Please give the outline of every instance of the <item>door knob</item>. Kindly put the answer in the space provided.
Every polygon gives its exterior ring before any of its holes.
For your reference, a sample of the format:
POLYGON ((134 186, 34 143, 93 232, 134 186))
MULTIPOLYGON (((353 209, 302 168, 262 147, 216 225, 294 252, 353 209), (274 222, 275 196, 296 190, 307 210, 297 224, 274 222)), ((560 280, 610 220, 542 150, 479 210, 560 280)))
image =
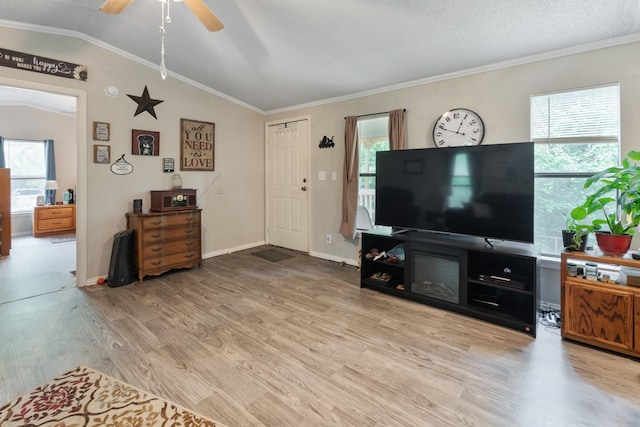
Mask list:
POLYGON ((308 189, 306 188, 308 187, 305 186, 301 187, 302 192, 303 191, 306 191, 308 189))

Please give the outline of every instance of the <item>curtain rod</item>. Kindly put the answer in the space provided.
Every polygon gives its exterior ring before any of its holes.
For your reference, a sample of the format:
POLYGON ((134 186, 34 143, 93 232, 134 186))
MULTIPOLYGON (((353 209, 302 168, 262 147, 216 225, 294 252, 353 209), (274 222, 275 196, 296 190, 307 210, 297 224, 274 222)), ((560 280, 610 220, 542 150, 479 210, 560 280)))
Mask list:
MULTIPOLYGON (((387 114, 390 112, 388 111, 383 111, 385 112, 373 113, 361 115, 355 116, 358 118, 366 117, 371 116, 379 115, 383 114, 387 114)), ((403 109, 404 112, 406 112, 406 109, 403 109)), ((344 119, 348 118, 345 115, 344 119)))

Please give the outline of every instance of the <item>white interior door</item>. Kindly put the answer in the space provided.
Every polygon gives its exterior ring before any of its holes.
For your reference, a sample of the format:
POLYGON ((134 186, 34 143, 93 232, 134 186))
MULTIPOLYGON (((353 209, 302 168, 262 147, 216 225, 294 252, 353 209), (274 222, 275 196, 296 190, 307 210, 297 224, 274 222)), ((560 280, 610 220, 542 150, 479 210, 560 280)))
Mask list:
POLYGON ((273 245, 308 252, 308 177, 307 173, 308 165, 308 119, 290 122, 268 125, 267 148, 267 199, 268 207, 267 242, 273 245))

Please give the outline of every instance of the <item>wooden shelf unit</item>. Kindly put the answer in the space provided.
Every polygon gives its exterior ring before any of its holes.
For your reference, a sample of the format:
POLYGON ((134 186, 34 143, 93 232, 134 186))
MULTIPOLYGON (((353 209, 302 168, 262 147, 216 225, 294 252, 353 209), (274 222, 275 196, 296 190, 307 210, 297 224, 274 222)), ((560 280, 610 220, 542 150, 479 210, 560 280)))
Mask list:
POLYGON ((57 205, 35 206, 33 216, 33 237, 39 237, 59 234, 74 233, 76 229, 76 219, 75 204, 69 204, 65 205, 57 205))
POLYGON ((563 338, 573 340, 612 351, 640 358, 640 288, 632 286, 586 279, 579 276, 570 276, 568 272, 568 262, 583 263, 589 262, 618 268, 622 266, 640 268, 640 261, 634 260, 627 255, 623 257, 611 257, 592 251, 586 252, 565 252, 561 254, 561 334, 563 338))
POLYGON ((190 209, 180 211, 139 213, 127 212, 127 225, 128 229, 134 230, 135 248, 134 261, 139 280, 141 283, 146 275, 158 275, 173 269, 182 268, 190 268, 196 265, 201 266, 202 262, 201 239, 201 209, 190 209))

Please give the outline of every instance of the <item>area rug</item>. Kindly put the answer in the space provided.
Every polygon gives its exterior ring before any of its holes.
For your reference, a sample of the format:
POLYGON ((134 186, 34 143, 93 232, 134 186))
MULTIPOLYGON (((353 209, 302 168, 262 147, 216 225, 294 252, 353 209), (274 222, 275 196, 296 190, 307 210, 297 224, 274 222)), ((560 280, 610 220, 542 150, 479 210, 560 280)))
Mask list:
POLYGON ((275 249, 267 249, 260 251, 251 254, 272 262, 276 262, 288 259, 293 258, 293 256, 275 249))
POLYGON ((213 421, 205 418, 150 394, 118 381, 106 375, 83 366, 79 366, 39 387, 27 394, 19 397, 0 408, 0 426, 30 426, 67 427, 90 426, 149 426, 212 427, 218 425, 213 421))

